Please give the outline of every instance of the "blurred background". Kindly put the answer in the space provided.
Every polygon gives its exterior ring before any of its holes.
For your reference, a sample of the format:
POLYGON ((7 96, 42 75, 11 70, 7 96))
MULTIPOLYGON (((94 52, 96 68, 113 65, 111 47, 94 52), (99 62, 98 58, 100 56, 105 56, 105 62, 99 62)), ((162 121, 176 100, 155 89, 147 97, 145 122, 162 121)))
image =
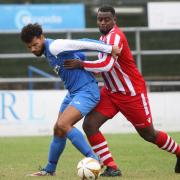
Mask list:
MULTIPOLYGON (((0 0, 1 6, 0 49, 0 78, 16 78, 29 77, 28 71, 31 71, 29 66, 34 66, 48 73, 52 74, 52 72, 48 65, 44 60, 36 61, 38 59, 29 53, 20 40, 19 35, 19 31, 21 27, 17 27, 18 25, 11 27, 7 25, 12 21, 17 21, 17 17, 23 9, 27 10, 30 13, 35 13, 34 17, 29 15, 30 20, 28 19, 27 14, 21 15, 20 20, 23 25, 30 21, 34 21, 39 21, 44 27, 47 37, 52 38, 70 38, 74 39, 83 38, 89 38, 98 39, 99 35, 96 23, 96 13, 98 8, 103 4, 107 4, 111 5, 116 9, 118 24, 124 31, 127 37, 135 59, 139 69, 141 71, 145 78, 152 91, 167 90, 180 90, 178 82, 174 82, 173 87, 168 84, 170 83, 160 83, 158 87, 148 81, 180 81, 180 32, 176 25, 168 28, 167 27, 160 29, 159 26, 152 28, 148 28, 148 0, 110 0, 94 0, 90 1, 86 0, 82 1, 78 0, 43 0, 45 1, 37 0, 28 1, 12 0, 6 1, 0 0), (59 9, 54 10, 55 15, 59 15, 70 25, 62 24, 58 27, 56 27, 55 23, 48 26, 48 22, 43 21, 41 13, 49 12, 53 13, 53 8, 57 7, 58 2, 59 9), (16 20, 12 19, 8 20, 7 14, 16 17, 16 20), (49 8, 48 4, 54 7, 50 10, 45 9, 49 8), (82 24, 75 26, 81 19, 82 24), (4 5, 8 6, 3 9, 4 5), (45 6, 42 10, 42 5, 45 6)), ((9 81, 9 83, 0 84, 0 89, 19 88, 26 86, 28 85, 24 82, 23 84, 15 83, 9 81)), ((90 54, 90 59, 95 59, 97 54, 90 54)), ((44 88, 43 85, 37 85, 33 88, 44 88)), ((174 10, 168 8, 168 13, 171 14, 174 10)), ((34 76, 40 77, 37 73, 33 73, 34 76)), ((170 1, 162 1, 158 0, 158 2, 172 2, 170 1)), ((50 86, 46 84, 46 88, 52 88, 50 86)), ((153 11, 151 16, 149 13, 149 18, 153 15, 153 11)), ((158 16, 163 16, 163 14, 159 14, 158 16)), ((149 1, 153 3, 157 1, 149 1)), ((47 14, 44 18, 48 18, 47 14)), ((174 19, 179 17, 174 17, 174 19)), ((158 19, 156 23, 158 24, 158 19)))
MULTIPOLYGON (((66 38, 70 39, 89 38, 98 39, 100 35, 96 25, 96 16, 97 10, 101 5, 106 4, 111 5, 115 8, 117 16, 117 23, 125 33, 129 42, 130 47, 133 53, 138 68, 145 78, 149 92, 180 92, 180 87, 180 1, 160 0, 156 1, 140 0, 89 0, 31 0, 27 1, 19 0, 0 0, 0 86, 1 94, 0 123, 10 119, 18 119, 15 106, 17 90, 27 90, 28 94, 30 90, 63 90, 64 87, 61 81, 52 71, 43 57, 38 59, 28 52, 24 45, 21 41, 19 35, 22 26, 30 22, 39 22, 43 26, 45 34, 49 38, 66 38), (6 97, 3 93, 16 93, 10 94, 6 97)), ((30 119, 37 119, 32 116, 34 107, 32 104, 32 93, 30 100, 31 109, 27 111, 31 113, 30 119)), ((97 53, 87 53, 87 58, 92 60, 97 58, 97 53)), ((178 101, 179 95, 176 94, 172 102, 178 101)), ((101 86, 102 84, 102 78, 97 76, 101 86)), ((164 105, 170 100, 166 98, 166 103, 161 100, 164 105)), ((165 107, 163 112, 167 111, 170 107, 165 107)), ((23 99, 24 96, 17 96, 23 99)), ((179 115, 176 114, 177 121, 179 115)), ((19 119, 28 119, 25 117, 19 119)), ((163 117, 157 117, 161 120, 163 117)))

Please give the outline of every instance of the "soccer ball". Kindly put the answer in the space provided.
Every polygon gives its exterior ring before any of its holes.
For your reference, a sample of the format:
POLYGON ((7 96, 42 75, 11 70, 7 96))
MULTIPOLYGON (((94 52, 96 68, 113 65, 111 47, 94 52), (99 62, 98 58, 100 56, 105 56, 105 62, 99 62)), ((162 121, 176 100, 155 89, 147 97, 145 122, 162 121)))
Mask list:
POLYGON ((99 175, 100 175, 101 167, 101 166, 98 161, 92 158, 88 157, 87 157, 83 159, 78 163, 77 168, 78 172, 77 173, 79 177, 83 180, 94 180, 98 179, 99 175))

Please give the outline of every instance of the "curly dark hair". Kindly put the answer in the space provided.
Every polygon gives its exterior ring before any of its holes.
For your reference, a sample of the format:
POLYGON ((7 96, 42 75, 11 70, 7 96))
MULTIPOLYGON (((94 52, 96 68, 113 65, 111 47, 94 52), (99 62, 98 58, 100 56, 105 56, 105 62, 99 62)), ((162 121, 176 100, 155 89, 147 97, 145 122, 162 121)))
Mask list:
POLYGON ((34 37, 40 37, 43 33, 43 31, 41 25, 37 24, 39 23, 30 24, 32 23, 28 24, 22 28, 21 33, 21 40, 26 43, 30 43, 34 37))
POLYGON ((102 12, 111 12, 111 13, 113 16, 114 18, 115 14, 115 10, 112 6, 106 5, 104 5, 98 9, 98 13, 99 11, 102 12))

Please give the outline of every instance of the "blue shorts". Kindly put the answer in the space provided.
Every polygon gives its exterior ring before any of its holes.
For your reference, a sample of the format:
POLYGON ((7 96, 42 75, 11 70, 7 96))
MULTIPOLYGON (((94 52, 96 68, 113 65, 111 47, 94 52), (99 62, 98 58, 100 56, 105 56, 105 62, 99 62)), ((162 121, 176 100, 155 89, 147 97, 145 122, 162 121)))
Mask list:
POLYGON ((96 106, 100 99, 100 95, 99 88, 96 82, 92 82, 84 86, 75 92, 71 93, 68 93, 65 97, 62 103, 60 108, 60 112, 62 112, 70 105, 74 107, 79 110, 82 116, 85 116, 96 106))

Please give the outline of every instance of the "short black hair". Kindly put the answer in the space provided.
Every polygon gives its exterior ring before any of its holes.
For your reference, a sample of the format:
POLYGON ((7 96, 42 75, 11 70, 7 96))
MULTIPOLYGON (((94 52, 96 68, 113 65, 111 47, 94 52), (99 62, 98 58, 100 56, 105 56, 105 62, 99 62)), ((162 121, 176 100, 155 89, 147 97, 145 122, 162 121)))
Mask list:
POLYGON ((99 11, 104 12, 111 12, 112 15, 115 16, 115 10, 112 6, 106 5, 101 6, 98 10, 99 13, 99 11))
POLYGON ((41 25, 37 24, 39 23, 33 23, 35 24, 29 23, 31 24, 28 24, 22 28, 21 33, 21 40, 26 43, 30 43, 34 37, 40 37, 43 33, 43 31, 41 25))

